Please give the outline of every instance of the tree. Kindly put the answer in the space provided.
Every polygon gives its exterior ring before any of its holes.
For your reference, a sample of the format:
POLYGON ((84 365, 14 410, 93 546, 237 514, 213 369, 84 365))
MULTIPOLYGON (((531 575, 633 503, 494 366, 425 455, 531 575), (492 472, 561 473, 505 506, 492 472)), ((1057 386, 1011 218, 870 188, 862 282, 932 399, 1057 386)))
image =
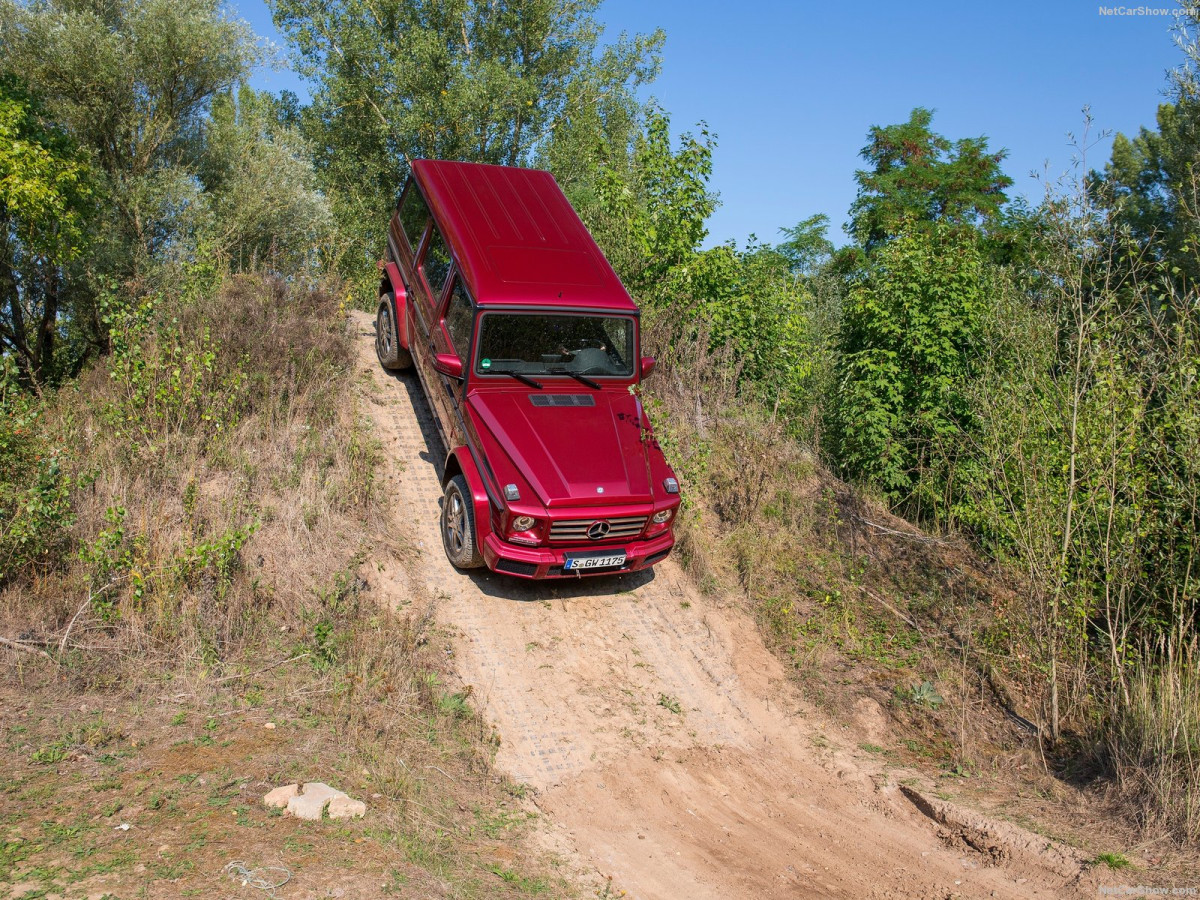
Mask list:
POLYGON ((883 127, 873 125, 861 155, 871 168, 855 171, 859 189, 851 208, 850 232, 868 253, 913 228, 929 229, 935 224, 983 228, 995 220, 1007 198, 1004 191, 1014 183, 999 168, 1008 151, 989 153, 985 137, 961 139, 953 143, 931 130, 932 111, 919 107, 913 110, 907 122, 883 127))
POLYGON ((1133 139, 1119 133, 1114 136, 1111 159, 1102 173, 1092 173, 1088 190, 1111 211, 1117 230, 1124 229, 1133 254, 1149 253, 1151 258, 1161 262, 1175 298, 1184 295, 1200 280, 1200 267, 1190 249, 1200 237, 1194 226, 1200 210, 1200 99, 1182 99, 1177 103, 1160 104, 1157 113, 1157 131, 1143 127, 1133 139))
POLYGON ((45 122, 34 99, 12 78, 0 75, 0 352, 12 355, 22 383, 39 387, 55 374, 54 357, 58 336, 58 317, 62 297, 63 265, 80 254, 86 242, 86 227, 92 214, 93 175, 86 156, 64 132, 45 122))
POLYGON ((809 274, 832 255, 834 247, 827 237, 830 220, 826 214, 816 214, 801 221, 794 227, 784 227, 779 230, 788 238, 775 247, 787 259, 792 272, 796 276, 809 274))
POLYGON ((714 142, 703 125, 699 139, 686 132, 679 139, 677 150, 672 148, 669 116, 653 105, 647 109, 644 128, 637 133, 629 160, 616 152, 598 164, 591 179, 598 199, 595 211, 584 210, 584 215, 626 286, 647 303, 668 302, 707 233, 705 222, 716 206, 716 196, 708 190, 714 142))
POLYGON ((352 237, 351 271, 364 272, 380 251, 386 216, 406 176, 410 158, 425 157, 517 165, 528 164, 539 153, 560 161, 548 148, 557 130, 575 131, 575 147, 589 143, 577 134, 586 122, 627 115, 634 87, 655 74, 662 34, 620 39, 601 52, 597 48, 601 29, 593 17, 598 0, 274 0, 275 23, 293 44, 300 71, 316 83, 312 105, 304 115, 304 131, 317 149, 317 165, 343 231, 352 237))
POLYGON ((90 153, 100 174, 108 221, 96 231, 101 239, 93 249, 93 265, 110 275, 125 279, 143 272, 146 263, 178 237, 180 216, 195 198, 194 169, 205 121, 213 98, 240 83, 259 54, 248 26, 223 14, 221 0, 36 0, 30 3, 0 0, 0 48, 4 53, 3 69, 21 73, 44 102, 47 115, 90 153))
POLYGON ((198 224, 196 242, 213 261, 236 271, 267 265, 285 275, 296 274, 319 263, 321 250, 331 246, 332 218, 327 199, 319 192, 308 148, 295 128, 281 123, 277 101, 244 85, 236 91, 217 97, 205 129, 203 154, 197 170, 204 187, 204 207, 198 224))
POLYGON ((88 230, 88 251, 60 269, 52 319, 68 339, 72 368, 91 352, 107 349, 108 331, 97 301, 115 283, 135 283, 152 277, 161 258, 189 254, 196 211, 203 203, 195 166, 203 151, 204 127, 213 99, 242 80, 259 51, 246 25, 226 16, 219 0, 0 0, 0 73, 19 74, 42 104, 43 118, 91 159, 97 215, 88 230))
POLYGON ((930 230, 916 230, 884 245, 873 257, 863 281, 853 288, 846 301, 840 338, 839 387, 832 424, 840 462, 846 473, 874 485, 894 504, 906 503, 913 514, 942 515, 949 509, 937 478, 929 478, 930 470, 958 440, 956 433, 972 427, 972 414, 964 393, 972 380, 977 337, 986 306, 983 263, 976 234, 937 224, 930 230))

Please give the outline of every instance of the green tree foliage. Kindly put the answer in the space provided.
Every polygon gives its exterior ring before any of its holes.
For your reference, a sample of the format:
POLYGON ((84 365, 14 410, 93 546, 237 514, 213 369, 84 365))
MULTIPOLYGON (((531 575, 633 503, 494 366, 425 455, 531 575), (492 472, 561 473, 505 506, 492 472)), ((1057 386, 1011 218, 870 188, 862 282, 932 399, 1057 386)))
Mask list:
POLYGON ((933 112, 918 106, 907 122, 888 126, 872 126, 861 155, 870 168, 856 171, 859 192, 851 207, 850 231, 865 250, 872 252, 887 241, 912 230, 939 224, 984 227, 995 220, 1007 199, 1004 192, 1013 182, 999 168, 1008 151, 989 152, 986 137, 966 138, 953 142, 931 130, 933 112))
POLYGON ((55 376, 54 357, 58 335, 57 320, 62 299, 62 266, 79 255, 87 240, 86 227, 92 214, 93 175, 87 159, 67 134, 45 121, 32 97, 11 77, 0 75, 0 355, 11 355, 23 384, 40 385, 55 376))
POLYGON ((212 99, 241 81, 258 55, 254 37, 243 23, 223 14, 220 0, 35 0, 29 3, 0 0, 0 47, 4 52, 3 68, 22 73, 45 104, 48 115, 90 153, 102 175, 107 219, 96 231, 102 242, 92 250, 94 267, 122 278, 144 272, 146 264, 175 240, 182 227, 180 220, 197 193, 192 171, 212 99))
POLYGON ((241 272, 265 264, 281 274, 292 274, 319 266, 322 248, 329 255, 338 243, 332 239, 332 216, 326 199, 318 189, 309 150, 295 127, 281 123, 276 100, 242 85, 237 91, 217 96, 204 133, 204 151, 196 169, 205 189, 205 209, 197 225, 196 241, 203 257, 222 267, 241 272))
POLYGON ((816 214, 801 221, 794 227, 784 227, 779 230, 787 239, 776 246, 776 250, 786 258, 792 272, 797 276, 810 274, 831 257, 834 247, 827 237, 830 220, 826 214, 816 214))
POLYGON ((1180 297, 1196 287, 1200 275, 1192 248, 1197 244, 1196 220, 1200 210, 1200 99, 1184 99, 1179 102, 1160 105, 1157 112, 1157 131, 1143 127, 1133 139, 1119 133, 1114 137, 1111 157, 1102 174, 1092 174, 1090 189, 1112 212, 1117 232, 1124 231, 1130 245, 1125 252, 1135 255, 1146 254, 1163 263, 1170 295, 1180 297))
POLYGON ((409 158, 426 157, 517 165, 529 163, 537 153, 562 161, 548 146, 558 128, 570 133, 574 147, 585 147, 592 137, 586 133, 613 117, 627 124, 633 87, 655 74, 661 34, 621 40, 599 52, 600 28, 592 16, 600 0, 449 0, 274 0, 275 23, 294 45, 300 71, 317 83, 312 105, 304 114, 304 127, 317 150, 317 163, 343 233, 352 239, 348 272, 360 272, 377 258, 384 233, 381 227, 407 173, 409 158))
POLYGON ((892 503, 907 503, 914 512, 940 514, 946 503, 936 488, 930 489, 930 469, 964 429, 972 428, 972 415, 963 390, 972 377, 977 338, 985 308, 984 273, 978 238, 970 231, 939 224, 931 230, 917 230, 882 247, 872 260, 863 281, 852 288, 846 301, 839 345, 839 390, 832 422, 838 456, 846 472, 877 487, 892 503))
POLYGON ((714 142, 703 126, 699 139, 687 132, 680 137, 677 150, 672 148, 669 116, 653 105, 647 109, 645 127, 637 134, 629 161, 617 155, 599 163, 593 178, 598 205, 582 211, 625 284, 641 299, 650 303, 667 302, 688 276, 687 267, 707 233, 706 220, 715 207, 716 197, 708 189, 714 142))

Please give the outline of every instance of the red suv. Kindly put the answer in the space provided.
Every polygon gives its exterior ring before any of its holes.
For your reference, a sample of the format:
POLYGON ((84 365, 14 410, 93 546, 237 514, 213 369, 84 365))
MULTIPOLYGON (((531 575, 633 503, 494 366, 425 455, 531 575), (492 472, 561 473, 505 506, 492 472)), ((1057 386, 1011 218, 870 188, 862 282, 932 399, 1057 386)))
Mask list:
POLYGON ((639 356, 639 311, 550 173, 527 169, 418 159, 391 220, 377 316, 376 354, 385 370, 415 367, 446 448, 441 529, 447 557, 458 568, 486 567, 529 579, 634 571, 666 558, 674 543, 672 528, 680 500, 678 483, 655 438, 635 387, 654 369, 654 358, 639 356))

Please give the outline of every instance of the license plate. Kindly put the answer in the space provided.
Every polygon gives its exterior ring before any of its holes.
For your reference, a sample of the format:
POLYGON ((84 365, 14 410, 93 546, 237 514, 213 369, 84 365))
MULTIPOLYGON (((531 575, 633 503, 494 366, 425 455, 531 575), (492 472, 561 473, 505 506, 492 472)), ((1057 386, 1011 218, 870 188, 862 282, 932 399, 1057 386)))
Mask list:
POLYGON ((566 555, 563 567, 565 571, 577 571, 606 568, 621 567, 626 563, 626 552, 622 552, 584 555, 566 555))

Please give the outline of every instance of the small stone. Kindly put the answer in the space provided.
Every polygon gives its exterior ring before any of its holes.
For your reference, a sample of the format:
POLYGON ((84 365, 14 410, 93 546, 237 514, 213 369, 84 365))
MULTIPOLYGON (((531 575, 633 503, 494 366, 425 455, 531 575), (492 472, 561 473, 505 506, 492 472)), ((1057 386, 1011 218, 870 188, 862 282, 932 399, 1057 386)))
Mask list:
POLYGON ((364 816, 366 812, 366 804, 362 801, 353 799, 343 794, 330 799, 328 805, 328 814, 330 819, 353 818, 359 818, 364 816))
POLYGON ((273 722, 266 722, 263 727, 268 730, 273 730, 276 728, 276 724, 273 722))
POLYGON ((268 807, 277 808, 287 808, 291 799, 299 794, 299 784, 290 784, 273 789, 264 796, 263 801, 268 807))

